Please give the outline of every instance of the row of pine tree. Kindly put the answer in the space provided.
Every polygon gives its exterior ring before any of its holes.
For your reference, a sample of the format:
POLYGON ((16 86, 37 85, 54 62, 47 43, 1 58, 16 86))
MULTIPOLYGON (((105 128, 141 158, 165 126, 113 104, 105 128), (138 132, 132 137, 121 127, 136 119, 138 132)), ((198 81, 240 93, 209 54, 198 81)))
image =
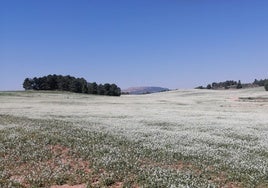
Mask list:
POLYGON ((254 87, 259 86, 264 86, 265 90, 268 91, 268 79, 261 79, 259 80, 255 79, 253 83, 246 84, 242 84, 240 80, 238 81, 228 80, 224 82, 213 82, 212 84, 208 84, 206 87, 202 86, 199 86, 195 88, 197 89, 226 89, 233 88, 240 89, 244 87, 248 87, 250 86, 254 87))
POLYGON ((101 95, 116 96, 120 96, 121 94, 121 89, 115 84, 108 84, 110 83, 102 84, 98 84, 95 82, 91 83, 87 82, 84 78, 76 78, 72 76, 67 76, 57 75, 52 75, 44 76, 42 77, 26 78, 23 83, 23 88, 26 90, 51 90, 66 91, 78 93, 83 93, 101 95))

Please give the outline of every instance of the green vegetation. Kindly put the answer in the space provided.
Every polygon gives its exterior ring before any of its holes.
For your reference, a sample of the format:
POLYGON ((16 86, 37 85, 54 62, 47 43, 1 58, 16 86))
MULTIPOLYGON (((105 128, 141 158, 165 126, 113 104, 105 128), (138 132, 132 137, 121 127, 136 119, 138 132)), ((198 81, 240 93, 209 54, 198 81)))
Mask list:
POLYGON ((241 89, 242 87, 241 81, 239 80, 236 87, 237 89, 241 89))
POLYGON ((200 188, 215 187, 268 187, 267 169, 268 163, 268 139, 267 100, 262 100, 268 93, 261 88, 228 91, 182 90, 138 96, 129 96, 113 97, 90 95, 83 95, 69 92, 51 91, 0 92, 0 187, 15 188, 49 187, 53 185, 86 185, 83 187, 149 187, 196 187, 200 188))
MULTIPOLYGON (((123 186, 128 187, 138 185, 145 187, 181 187, 193 185, 192 187, 206 187, 208 184, 214 186, 219 183, 223 184, 226 180, 219 182, 210 182, 201 176, 214 178, 219 173, 201 169, 205 164, 198 164, 195 158, 188 158, 162 150, 153 150, 145 147, 140 143, 130 142, 124 137, 117 137, 104 133, 96 132, 74 127, 72 123, 56 120, 46 120, 22 118, 12 116, 0 115, 0 124, 5 125, 7 129, 0 129, 1 153, 0 174, 0 187, 48 187, 52 185, 61 185, 66 184, 73 185, 85 183, 89 187, 107 187, 115 184, 119 182, 123 186), (191 172, 190 162, 195 164, 195 169, 191 172), (16 127, 8 128, 12 124, 17 124, 16 127)), ((95 124, 87 124, 88 128, 95 124)))
POLYGON ((23 83, 23 88, 26 90, 49 90, 68 91, 78 93, 96 94, 101 95, 116 96, 120 96, 121 94, 121 89, 115 84, 111 84, 107 83, 103 85, 101 84, 99 85, 94 82, 93 83, 89 83, 83 78, 76 78, 68 75, 68 76, 57 75, 53 74, 55 75, 50 75, 37 78, 38 77, 30 78, 26 78, 23 83))
POLYGON ((259 80, 255 79, 253 83, 254 84, 260 86, 264 86, 265 90, 268 91, 268 79, 261 79, 259 80))
POLYGON ((268 80, 267 80, 264 85, 266 91, 268 91, 268 80))
POLYGON ((265 84, 268 80, 268 79, 261 79, 259 80, 255 79, 253 83, 254 84, 260 86, 264 86, 265 84))
MULTIPOLYGON (((261 86, 265 86, 265 84, 267 81, 268 83, 268 79, 261 79, 259 80, 255 79, 254 82, 250 83, 241 83, 240 79, 238 82, 232 80, 228 80, 224 82, 213 82, 212 84, 208 84, 207 87, 199 86, 194 89, 230 89, 230 88, 234 89, 251 88, 261 86)), ((265 87, 266 91, 267 91, 266 87, 265 87)))
POLYGON ((196 89, 222 89, 237 88, 237 87, 242 88, 241 82, 240 81, 238 82, 232 80, 228 80, 224 82, 213 82, 212 84, 208 84, 207 87, 203 87, 203 86, 196 87, 196 89))

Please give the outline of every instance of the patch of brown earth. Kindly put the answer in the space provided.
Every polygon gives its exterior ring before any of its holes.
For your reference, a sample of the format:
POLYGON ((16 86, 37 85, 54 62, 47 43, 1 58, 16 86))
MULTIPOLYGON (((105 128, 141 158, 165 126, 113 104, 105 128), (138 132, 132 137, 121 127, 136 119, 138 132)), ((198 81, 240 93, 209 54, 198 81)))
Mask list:
POLYGON ((66 184, 64 185, 54 185, 49 188, 86 188, 86 184, 75 185, 71 186, 71 185, 66 184))
POLYGON ((85 161, 81 158, 75 158, 69 155, 69 153, 70 149, 59 145, 54 145, 56 146, 49 146, 50 151, 51 150, 58 160, 53 159, 48 161, 48 164, 54 169, 55 167, 56 169, 59 164, 68 165, 70 169, 70 171, 74 171, 81 170, 85 173, 90 173, 91 171, 91 169, 89 167, 89 162, 85 161))
POLYGON ((110 188, 122 188, 123 186, 123 182, 117 182, 112 185, 108 187, 110 188))
POLYGON ((243 188, 243 186, 241 184, 233 182, 228 182, 228 183, 221 187, 222 188, 243 188))
MULTIPOLYGON (((90 176, 91 172, 90 166, 89 162, 82 159, 83 158, 78 158, 71 155, 69 148, 59 145, 53 145, 46 148, 51 152, 51 156, 48 160, 32 161, 28 161, 24 162, 20 159, 14 159, 14 163, 19 165, 13 165, 8 167, 7 171, 10 176, 9 179, 20 184, 26 188, 31 187, 28 177, 38 181, 39 178, 45 175, 45 179, 52 179, 51 183, 54 181, 53 178, 59 174, 67 178, 65 183, 72 183, 77 184, 76 186, 70 186, 70 188, 83 188, 86 187, 83 183, 83 177, 90 176), (71 182, 68 182, 68 177, 71 177, 71 182)), ((42 187, 46 186, 51 182, 47 182, 43 179, 39 182, 42 187)), ((61 186, 61 188, 69 188, 67 185, 61 186)), ((59 184, 54 186, 60 186, 59 184)))

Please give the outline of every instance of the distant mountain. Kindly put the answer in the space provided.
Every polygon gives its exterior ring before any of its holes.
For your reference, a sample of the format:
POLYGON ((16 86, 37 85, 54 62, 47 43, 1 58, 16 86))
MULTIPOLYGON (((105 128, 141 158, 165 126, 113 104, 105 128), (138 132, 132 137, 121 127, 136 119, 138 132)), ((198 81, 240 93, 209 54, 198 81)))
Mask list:
POLYGON ((135 94, 133 95, 137 94, 135 95, 142 94, 147 94, 160 92, 169 91, 169 89, 167 88, 158 87, 154 87, 150 86, 151 87, 133 87, 126 89, 122 90, 122 94, 135 94))

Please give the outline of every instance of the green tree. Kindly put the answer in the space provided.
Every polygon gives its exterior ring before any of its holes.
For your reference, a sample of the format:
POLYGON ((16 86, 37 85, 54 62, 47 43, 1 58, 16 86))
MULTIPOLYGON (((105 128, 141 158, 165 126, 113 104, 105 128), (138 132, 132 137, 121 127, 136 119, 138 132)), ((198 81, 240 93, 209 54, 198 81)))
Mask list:
POLYGON ((62 91, 70 91, 70 86, 71 76, 67 75, 69 76, 61 76, 61 75, 57 77, 57 81, 58 89, 62 91))
POLYGON ((267 80, 264 85, 265 90, 268 91, 268 80, 267 80))
POLYGON ((82 85, 80 81, 78 80, 80 79, 75 79, 75 78, 71 80, 70 85, 70 91, 73 92, 78 93, 82 93, 82 85))
POLYGON ((121 89, 115 84, 111 84, 110 88, 110 92, 112 96, 120 96, 121 94, 121 89))
POLYGON ((33 89, 35 90, 39 90, 40 88, 40 79, 36 77, 34 77, 33 80, 33 89))
POLYGON ((98 86, 96 82, 92 82, 94 83, 88 83, 88 93, 91 94, 98 94, 98 86))
POLYGON ((57 90, 58 89, 57 76, 58 75, 53 74, 55 75, 48 75, 46 78, 48 86, 48 89, 51 90, 57 90))
POLYGON ((84 93, 88 93, 88 86, 87 81, 83 78, 79 78, 78 81, 80 82, 81 86, 81 92, 84 93))
POLYGON ((241 81, 239 80, 236 88, 239 89, 243 88, 242 87, 241 81))
POLYGON ((105 93, 105 89, 103 85, 101 84, 99 84, 98 87, 97 94, 100 95, 104 95, 105 93))
POLYGON ((110 89, 111 85, 109 83, 105 83, 103 87, 104 87, 104 95, 106 95, 111 96, 111 92, 110 89))
POLYGON ((28 78, 26 78, 23 83, 23 87, 25 90, 29 90, 33 89, 33 80, 28 78))
POLYGON ((204 87, 203 86, 199 86, 194 89, 204 89, 204 87))
POLYGON ((89 83, 87 84, 88 90, 88 94, 93 94, 93 83, 89 83))
POLYGON ((36 90, 54 90, 67 91, 79 93, 97 94, 102 95, 116 96, 120 96, 121 94, 121 89, 114 84, 111 84, 107 83, 103 85, 102 84, 98 85, 96 82, 90 83, 89 83, 83 78, 76 78, 69 75, 66 76, 58 75, 53 74, 55 75, 50 75, 37 78, 38 77, 30 78, 26 78, 23 83, 23 86, 25 90, 31 89, 36 90))
POLYGON ((51 90, 46 76, 38 78, 39 80, 39 90, 51 90))

